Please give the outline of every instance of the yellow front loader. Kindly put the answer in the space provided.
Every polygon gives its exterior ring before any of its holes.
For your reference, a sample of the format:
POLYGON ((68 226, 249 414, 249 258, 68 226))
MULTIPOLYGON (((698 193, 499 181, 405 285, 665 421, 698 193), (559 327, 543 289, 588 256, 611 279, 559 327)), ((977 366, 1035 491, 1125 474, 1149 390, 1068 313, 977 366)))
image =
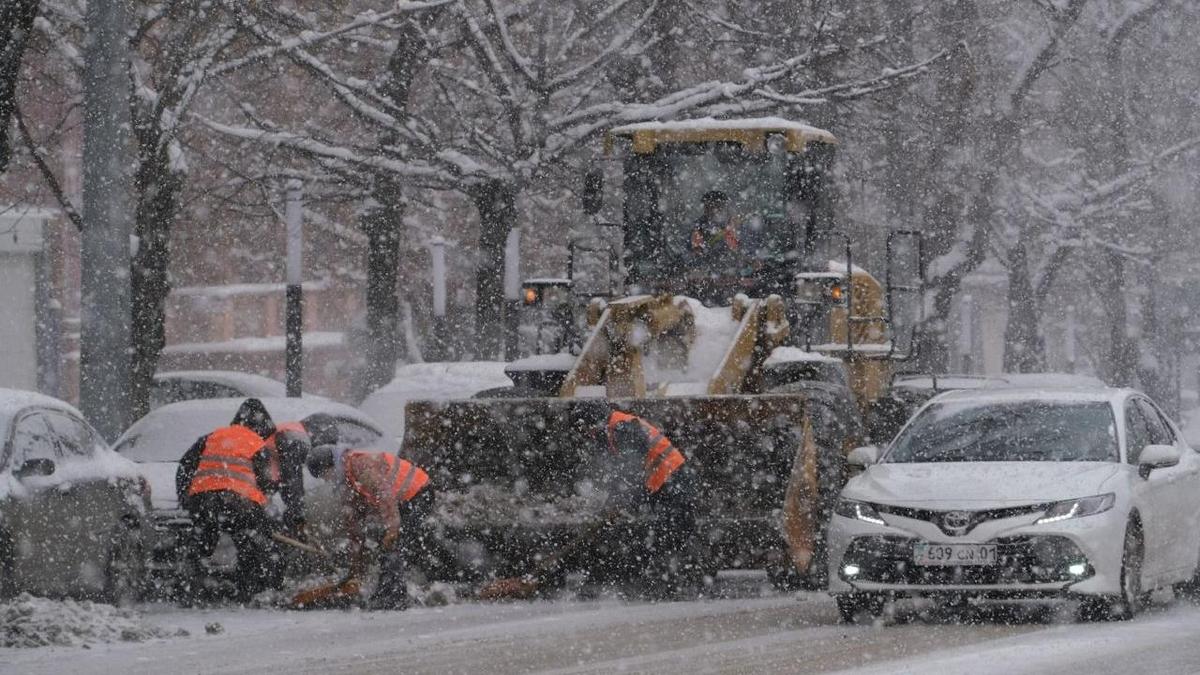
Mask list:
MULTIPOLYGON (((706 569, 766 567, 774 580, 823 580, 823 528, 843 479, 844 454, 862 441, 865 413, 889 381, 892 363, 903 356, 890 334, 892 289, 849 261, 830 263, 820 233, 829 228, 830 206, 825 183, 836 140, 827 132, 786 120, 765 119, 636 125, 611 131, 608 152, 624 147, 625 219, 617 248, 600 235, 573 250, 572 275, 565 286, 577 309, 562 334, 575 336, 563 353, 531 356, 509 365, 514 388, 474 400, 408 402, 403 453, 429 469, 442 489, 437 516, 453 538, 476 543, 478 555, 499 575, 530 566, 535 555, 567 540, 600 512, 603 497, 591 458, 595 441, 573 425, 576 401, 598 398, 652 421, 685 453, 701 484, 698 553, 706 569), (734 204, 725 226, 736 233, 723 257, 703 256, 687 247, 695 213, 688 208, 718 189, 734 204), (582 261, 582 251, 605 251, 598 261, 582 261)), ((584 209, 595 214, 599 199, 587 194, 584 209)), ((539 300, 542 289, 531 285, 524 297, 539 300)))

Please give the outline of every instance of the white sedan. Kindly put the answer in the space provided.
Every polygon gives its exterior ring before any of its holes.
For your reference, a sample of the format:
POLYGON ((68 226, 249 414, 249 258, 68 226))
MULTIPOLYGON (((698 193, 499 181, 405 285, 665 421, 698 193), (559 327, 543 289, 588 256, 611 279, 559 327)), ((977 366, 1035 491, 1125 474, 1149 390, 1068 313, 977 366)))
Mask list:
POLYGON ((850 463, 865 468, 844 487, 829 527, 830 589, 845 620, 880 612, 888 597, 1078 598, 1083 618, 1128 617, 1136 613, 1146 593, 1159 587, 1196 585, 1200 550, 1200 455, 1187 446, 1175 425, 1145 395, 1129 390, 1091 388, 1070 390, 959 391, 938 396, 919 410, 884 452, 869 446, 850 453, 850 463))

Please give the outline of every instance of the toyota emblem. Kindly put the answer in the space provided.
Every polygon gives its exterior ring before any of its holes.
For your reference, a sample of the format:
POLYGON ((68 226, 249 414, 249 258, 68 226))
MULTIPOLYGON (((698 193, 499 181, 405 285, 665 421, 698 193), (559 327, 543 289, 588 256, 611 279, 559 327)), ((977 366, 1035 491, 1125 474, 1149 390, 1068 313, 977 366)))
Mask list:
POLYGON ((942 529, 949 534, 956 536, 960 536, 966 533, 971 526, 971 513, 963 511, 950 511, 942 515, 942 529))

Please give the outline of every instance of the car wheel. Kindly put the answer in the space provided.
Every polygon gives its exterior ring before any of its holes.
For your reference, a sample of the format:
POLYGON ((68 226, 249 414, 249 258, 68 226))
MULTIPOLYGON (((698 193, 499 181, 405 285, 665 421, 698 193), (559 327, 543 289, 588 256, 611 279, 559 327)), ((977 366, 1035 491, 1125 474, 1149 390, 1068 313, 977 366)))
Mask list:
POLYGON ((836 595, 836 600, 838 609, 842 622, 852 624, 865 619, 873 620, 883 613, 885 599, 882 595, 857 593, 853 594, 836 595))
POLYGON ((1173 589, 1177 597, 1181 597, 1189 600, 1195 603, 1200 601, 1200 566, 1198 566, 1190 580, 1181 583, 1175 584, 1173 589))
POLYGON ((145 560, 140 525, 136 517, 126 515, 114 527, 111 537, 112 544, 106 562, 103 593, 104 600, 115 605, 124 606, 139 601, 142 597, 145 568, 145 560))
POLYGON ((4 531, 0 529, 0 600, 12 598, 16 595, 15 566, 15 549, 11 537, 4 531))
POLYGON ((1120 594, 1114 598, 1085 598, 1080 605, 1080 618, 1086 621, 1117 620, 1130 620, 1141 610, 1144 598, 1141 580, 1144 549, 1140 527, 1132 521, 1127 527, 1123 544, 1122 565, 1120 575, 1120 594))

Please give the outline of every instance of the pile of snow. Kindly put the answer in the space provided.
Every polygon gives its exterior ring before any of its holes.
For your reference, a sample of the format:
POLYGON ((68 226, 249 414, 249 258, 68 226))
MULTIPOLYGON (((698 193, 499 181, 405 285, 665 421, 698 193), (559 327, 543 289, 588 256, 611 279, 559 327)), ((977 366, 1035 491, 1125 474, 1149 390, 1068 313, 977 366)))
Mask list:
POLYGON ((685 297, 694 317, 694 339, 688 350, 686 366, 682 369, 669 369, 661 366, 652 352, 642 361, 647 383, 652 385, 671 384, 670 393, 677 395, 703 393, 732 344, 739 322, 732 319, 731 307, 707 307, 697 300, 685 297), (683 383, 691 383, 690 387, 683 383))
POLYGON ((842 364, 841 360, 827 355, 807 351, 800 348, 788 346, 775 347, 765 362, 766 367, 778 366, 789 363, 803 362, 808 363, 816 362, 823 363, 842 364))
POLYGON ((512 382, 504 372, 506 362, 482 361, 478 362, 444 362, 409 364, 398 367, 394 379, 387 385, 373 393, 361 404, 360 409, 379 422, 385 431, 401 439, 404 432, 404 406, 410 400, 436 400, 469 398, 477 392, 497 387, 512 386, 512 382))
POLYGON ((126 642, 140 642, 151 639, 187 635, 186 631, 170 631, 148 623, 136 611, 88 601, 54 600, 36 597, 24 593, 9 601, 0 602, 0 648, 28 648, 50 646, 80 646, 97 643, 126 642))
POLYGON ((442 490, 438 492, 432 520, 436 524, 448 527, 526 525, 536 525, 548 523, 582 524, 593 521, 603 507, 608 494, 597 490, 586 490, 554 500, 548 500, 503 486, 488 484, 479 484, 462 491, 442 490))

